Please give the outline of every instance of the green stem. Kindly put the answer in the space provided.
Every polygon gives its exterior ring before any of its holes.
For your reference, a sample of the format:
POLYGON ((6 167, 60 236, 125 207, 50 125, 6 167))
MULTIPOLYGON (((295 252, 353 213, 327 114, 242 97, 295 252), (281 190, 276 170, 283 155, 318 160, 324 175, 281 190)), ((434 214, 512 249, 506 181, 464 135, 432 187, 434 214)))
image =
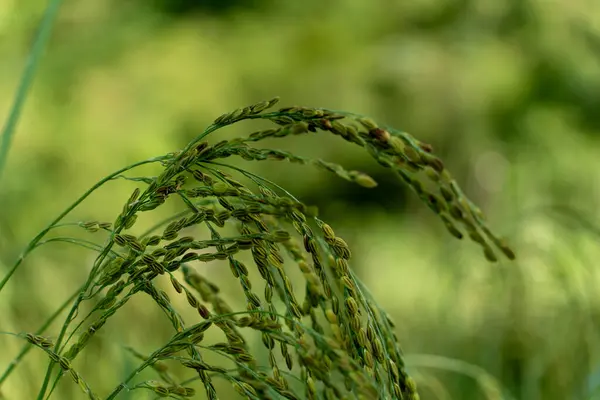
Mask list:
MULTIPOLYGON (((70 304, 80 291, 79 289, 74 293, 67 299, 63 303, 46 321, 36 332, 37 336, 38 335, 42 334, 52 323, 67 307, 70 304)), ((32 348, 32 344, 26 344, 22 349, 16 357, 17 358, 13 359, 5 371, 0 378, 0 385, 7 379, 10 374, 19 363, 32 348)))
POLYGON ((116 176, 126 171, 145 164, 160 161, 167 157, 158 157, 139 162, 121 169, 118 171, 106 177, 97 183, 66 209, 31 241, 29 243, 18 259, 5 276, 0 283, 0 293, 3 288, 11 277, 22 263, 25 258, 36 246, 41 239, 57 224, 67 215, 82 202, 93 192, 107 182, 111 180, 116 176))
POLYGON ((44 49, 51 34, 51 30, 59 10, 62 0, 51 0, 45 12, 32 48, 28 56, 24 70, 7 120, 2 130, 2 135, 0 145, 0 178, 7 160, 9 150, 15 130, 18 121, 30 87, 31 87, 37 66, 44 49))
MULTIPOLYGON (((142 165, 164 160, 168 156, 161 156, 132 164, 117 171, 107 176, 98 182, 66 209, 31 241, 29 243, 21 255, 0 283, 0 292, 22 263, 25 258, 37 245, 52 228, 81 203, 92 193, 100 187, 117 176, 124 172, 142 165)), ((47 387, 52 368, 55 364, 51 362, 38 397, 41 400, 47 387)), ((63 330, 57 342, 58 346, 67 326, 63 326, 63 330)), ((67 320, 68 322, 73 316, 74 310, 72 309, 67 320)), ((85 286, 79 297, 86 290, 85 286)))

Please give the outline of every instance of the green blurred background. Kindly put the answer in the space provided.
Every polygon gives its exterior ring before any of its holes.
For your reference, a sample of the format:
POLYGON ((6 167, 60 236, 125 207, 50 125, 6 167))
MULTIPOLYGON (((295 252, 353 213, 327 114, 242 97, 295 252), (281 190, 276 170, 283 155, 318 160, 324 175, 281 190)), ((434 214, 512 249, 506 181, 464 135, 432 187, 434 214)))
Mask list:
MULTIPOLYGON (((353 248, 353 268, 394 318, 410 372, 416 377, 423 399, 592 399, 600 381, 600 288, 596 264, 600 256, 600 5, 597 0, 301 0, 111 0, 88 2, 64 1, 21 119, 0 185, 0 254, 4 272, 34 235, 95 182, 126 164, 179 149, 220 114, 278 95, 283 105, 302 105, 354 111, 408 132, 433 146, 470 197, 486 212, 495 231, 510 238, 519 261, 488 264, 475 244, 455 241, 436 218, 409 191, 361 151, 335 137, 302 137, 278 145, 299 154, 320 157, 369 173, 381 184, 371 191, 309 168, 273 162, 243 165, 280 183, 302 200, 319 207, 320 213, 353 248), (503 387, 502 398, 493 386, 503 387)), ((84 279, 95 255, 60 244, 37 251, 0 294, 0 332, 34 331, 84 279)), ((117 344, 135 344, 139 350, 150 352, 157 343, 171 332, 151 302, 140 300, 104 328, 105 333, 75 366, 103 394, 137 364, 117 344)), ((0 116, 6 118, 46 2, 41 1, 0 0, 0 116)), ((3 399, 33 399, 41 383, 47 356, 33 351, 0 390, 3 399)), ((114 220, 134 185, 117 181, 91 197, 70 219, 114 220)), ((19 338, 0 335, 0 366, 3 370, 24 343, 19 338)), ((54 399, 84 398, 76 385, 64 378, 54 399)), ((217 277, 224 272, 214 267, 207 272, 217 277)), ((235 133, 253 130, 241 123, 235 133)))

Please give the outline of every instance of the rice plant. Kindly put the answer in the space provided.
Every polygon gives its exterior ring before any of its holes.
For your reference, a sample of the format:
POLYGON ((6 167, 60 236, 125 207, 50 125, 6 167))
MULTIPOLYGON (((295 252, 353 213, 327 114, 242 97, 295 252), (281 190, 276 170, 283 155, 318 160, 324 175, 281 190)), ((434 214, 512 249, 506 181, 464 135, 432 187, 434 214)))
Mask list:
POLYGON ((318 210, 293 196, 282 186, 225 160, 282 161, 313 166, 368 189, 378 184, 368 175, 322 159, 307 158, 287 151, 260 147, 260 141, 301 135, 314 136, 332 134, 361 148, 408 186, 436 214, 450 234, 461 240, 465 235, 482 248, 483 255, 492 263, 502 256, 512 260, 516 256, 504 240, 490 230, 481 211, 466 196, 430 146, 404 132, 383 126, 368 118, 347 112, 295 106, 274 110, 277 98, 225 113, 180 150, 127 166, 99 181, 34 238, 0 283, 0 292, 33 250, 52 242, 66 242, 98 252, 96 258, 79 290, 35 332, 18 334, 26 343, 18 356, 0 376, 0 388, 31 348, 47 353, 48 365, 37 399, 50 398, 61 378, 70 379, 81 388, 83 398, 111 400, 127 393, 150 392, 159 397, 182 399, 202 394, 209 399, 224 398, 214 384, 217 379, 225 380, 245 399, 419 399, 417 386, 405 368, 402 351, 394 332, 394 323, 352 271, 350 246, 318 214, 318 210), (168 324, 173 333, 170 339, 148 353, 129 343, 122 349, 140 361, 138 366, 109 392, 101 393, 94 389, 93 378, 81 375, 73 364, 106 329, 105 324, 136 296, 150 298, 167 317, 156 324, 168 324), (49 235, 57 228, 70 224, 65 220, 89 195, 115 180, 126 179, 136 186, 113 221, 79 221, 77 227, 96 234, 96 241, 49 235), (199 270, 202 263, 214 263, 230 269, 245 307, 236 307, 222 295, 222 284, 199 270), (223 128, 250 120, 263 120, 273 127, 213 143, 208 142, 223 128), (136 175, 136 168, 149 164, 157 166, 157 176, 136 175), (58 332, 44 332, 63 312, 67 314, 58 332), (179 210, 165 220, 159 216, 166 203, 179 210), (155 374, 152 380, 137 379, 147 370, 155 374), (142 219, 152 228, 140 229, 142 219), (291 278, 297 272, 302 280, 291 278), (160 289, 167 282, 169 290, 160 289))

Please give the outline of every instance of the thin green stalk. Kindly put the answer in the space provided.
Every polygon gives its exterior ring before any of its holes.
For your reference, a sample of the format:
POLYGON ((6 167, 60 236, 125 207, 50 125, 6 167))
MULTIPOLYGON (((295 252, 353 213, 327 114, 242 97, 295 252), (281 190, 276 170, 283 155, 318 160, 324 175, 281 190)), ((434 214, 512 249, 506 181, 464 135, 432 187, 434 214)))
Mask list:
POLYGON ((41 239, 67 215, 89 196, 92 193, 107 182, 111 180, 116 176, 126 171, 142 165, 159 161, 167 158, 163 156, 142 161, 123 168, 112 174, 104 178, 87 191, 65 210, 33 239, 27 246, 19 258, 4 277, 0 283, 0 292, 14 273, 22 263, 25 258, 36 246, 41 239))
POLYGON ((478 383, 483 394, 488 398, 496 399, 499 395, 501 399, 514 400, 514 398, 510 393, 501 383, 498 379, 479 366, 467 362, 463 360, 456 359, 442 356, 426 354, 413 354, 404 356, 406 363, 416 367, 433 368, 446 371, 450 371, 470 377, 478 383))
POLYGON ((50 0, 49 4, 46 9, 32 48, 28 56, 26 64, 10 111, 8 117, 2 130, 0 145, 0 179, 7 160, 8 154, 17 123, 18 121, 30 87, 31 87, 35 73, 37 67, 41 56, 50 36, 52 28, 60 7, 62 0, 50 0))
MULTIPOLYGON (((112 244, 111 242, 98 257, 96 260, 95 265, 90 274, 79 295, 76 299, 63 325, 56 341, 55 348, 59 350, 69 325, 72 321, 76 313, 80 303, 85 299, 85 293, 88 289, 93 281, 95 275, 94 272, 97 267, 99 267, 102 261, 111 250, 112 244)), ((107 181, 113 179, 118 178, 121 173, 146 163, 160 161, 171 158, 167 155, 154 158, 131 165, 116 172, 105 178, 88 191, 85 196, 89 195, 93 191, 107 181)), ((48 366, 42 386, 39 391, 37 399, 42 400, 45 396, 55 363, 51 361, 48 366)), ((186 151, 183 151, 171 161, 175 163, 181 160, 186 151)), ((210 128, 199 137, 205 137, 217 128, 210 130, 210 128)), ((55 386, 62 375, 60 371, 53 386, 55 386)))
MULTIPOLYGON (((63 303, 44 323, 35 333, 38 335, 42 334, 54 321, 67 307, 75 298, 81 290, 77 289, 73 294, 66 299, 63 303)), ((26 344, 19 353, 11 362, 0 378, 0 385, 5 381, 12 372, 33 346, 30 344, 26 344)))
MULTIPOLYGON (((160 156, 132 164, 117 171, 107 176, 98 182, 81 196, 35 237, 27 246, 21 255, 0 283, 0 292, 22 263, 26 256, 32 251, 48 232, 92 193, 106 183, 124 172, 130 170, 139 166, 164 160, 169 156, 160 156)), ((41 389, 39 399, 43 398, 43 394, 47 387, 52 368, 55 364, 51 362, 41 389)), ((68 321, 74 316, 74 307, 69 314, 68 321)), ((62 332, 60 338, 64 335, 65 325, 62 332)), ((80 298, 82 293, 80 291, 80 298)), ((87 288, 87 283, 85 287, 87 288)))
MULTIPOLYGON (((81 246, 93 250, 100 251, 101 247, 94 243, 84 240, 80 240, 72 238, 52 238, 45 241, 36 243, 32 250, 45 244, 58 241, 59 242, 65 242, 81 246)), ((63 303, 36 332, 36 334, 42 334, 50 325, 67 307, 76 297, 80 292, 82 288, 79 288, 67 299, 63 303)), ((32 346, 27 343, 22 349, 15 359, 13 359, 5 371, 0 377, 0 385, 5 381, 13 370, 29 351, 32 346)), ((74 225, 72 224, 66 223, 64 224, 59 224, 53 226, 55 227, 70 225, 74 225)))

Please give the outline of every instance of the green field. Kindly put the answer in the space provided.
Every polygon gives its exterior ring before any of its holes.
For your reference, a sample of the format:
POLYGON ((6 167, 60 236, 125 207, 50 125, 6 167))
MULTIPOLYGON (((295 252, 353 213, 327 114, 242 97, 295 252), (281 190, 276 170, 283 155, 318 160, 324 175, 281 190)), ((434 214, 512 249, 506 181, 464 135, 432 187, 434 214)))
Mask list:
MULTIPOLYGON (((468 197, 484 211, 492 232, 508 239, 518 258, 489 263, 476 243, 456 240, 404 182, 382 167, 362 148, 323 132, 269 139, 255 145, 340 164, 350 171, 362 171, 379 183, 370 189, 318 167, 280 160, 248 161, 233 156, 226 162, 277 183, 305 204, 318 208, 319 214, 351 248, 350 268, 393 319, 408 374, 415 379, 421 399, 600 400, 600 277, 596 269, 600 251, 600 2, 588 0, 558 1, 533 0, 305 1, 243 0, 20 1, 0 0, 0 254, 0 279, 4 279, 32 239, 94 184, 124 166, 182 149, 224 113, 279 96, 277 108, 295 105, 353 112, 408 133, 431 145, 468 197)), ((44 239, 57 238, 30 253, 0 291, 0 400, 37 399, 51 359, 40 349, 32 348, 9 375, 2 375, 27 342, 16 334, 35 332, 86 281, 97 255, 81 243, 107 244, 108 232, 88 232, 76 223, 83 221, 115 221, 139 181, 116 179, 94 192, 44 239)), ((148 356, 176 332, 166 315, 149 296, 136 296, 108 321, 73 362, 73 367, 102 400, 139 365, 140 361, 128 348, 148 356)), ((236 310, 245 310, 246 299, 225 261, 189 264, 220 287, 219 295, 236 310)), ((210 144, 270 128, 264 120, 248 120, 217 131, 209 137, 210 144)), ((133 230, 136 235, 186 207, 169 201, 150 216, 140 217, 133 230)), ((199 317, 163 275, 156 282, 189 321, 199 317)), ((53 390, 51 399, 86 399, 86 393, 66 375, 53 390)), ((247 336, 258 362, 268 364, 268 355, 258 334, 247 336)), ((230 381, 214 379, 220 399, 238 398, 230 381)), ((123 390, 117 399, 156 399, 151 390, 123 390)), ((67 315, 65 310, 43 334, 56 341, 67 315)), ((162 171, 159 165, 144 165, 128 177, 157 176, 162 171)), ((305 279, 297 267, 288 277, 304 298, 305 279)), ((147 369, 130 383, 161 379, 155 370, 147 369)), ((261 297, 263 289, 258 272, 249 273, 261 297)), ((179 382, 191 376, 181 368, 172 369, 179 382)), ((93 301, 78 310, 80 320, 92 309, 93 301)), ((201 384, 194 382, 198 398, 207 398, 201 384)), ((222 341, 215 333, 207 333, 209 340, 222 341)), ((197 234, 211 240, 209 230, 197 234)))

